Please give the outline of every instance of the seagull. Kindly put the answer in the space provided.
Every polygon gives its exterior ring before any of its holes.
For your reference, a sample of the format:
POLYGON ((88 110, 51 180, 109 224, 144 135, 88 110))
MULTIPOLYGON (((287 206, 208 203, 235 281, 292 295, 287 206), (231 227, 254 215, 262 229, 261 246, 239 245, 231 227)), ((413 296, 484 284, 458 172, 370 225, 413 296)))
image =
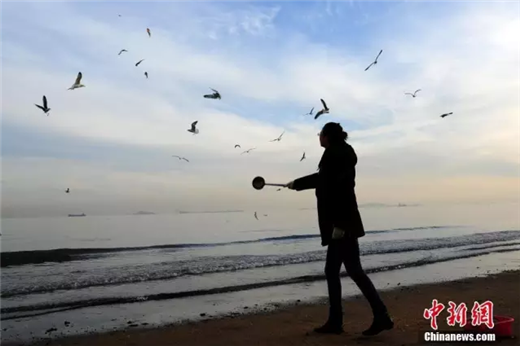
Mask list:
POLYGON ((301 157, 300 162, 304 160, 306 157, 305 158, 305 153, 304 151, 302 158, 301 157))
POLYGON ((372 65, 376 65, 377 63, 377 61, 379 57, 383 51, 382 48, 379 53, 376 57, 374 61, 375 62, 373 62, 364 70, 367 71, 372 65))
POLYGON ((68 193, 70 193, 70 189, 68 187, 65 192, 68 193))
POLYGON ((257 212, 255 210, 254 217, 258 220, 259 220, 257 216, 257 212))
POLYGON ((143 59, 139 61, 135 64, 136 68, 139 64, 142 64, 140 63, 146 59, 143 59))
POLYGON ((238 144, 237 143, 234 147, 234 148, 238 148, 236 147, 240 148, 242 147, 238 144))
POLYGON ((270 141, 270 142, 279 141, 280 141, 282 137, 285 132, 285 130, 279 137, 270 141))
POLYGON ((208 94, 204 95, 204 98, 217 99, 221 99, 221 95, 220 94, 217 90, 210 88, 214 93, 212 94, 208 94))
POLYGON ((249 149, 241 153, 242 154, 247 153, 247 154, 251 151, 257 148, 252 148, 250 149, 249 149))
POLYGON ((410 95, 414 98, 416 97, 416 93, 420 91, 421 91, 421 89, 417 89, 414 93, 405 93, 405 95, 410 95))
POLYGON ((279 188, 275 191, 281 191, 281 188, 279 188))
POLYGON ((124 52, 129 52, 125 49, 122 49, 119 53, 118 55, 120 55, 124 52))
POLYGON ((183 157, 178 156, 176 155, 172 155, 172 157, 175 157, 179 159, 180 160, 186 160, 184 161, 189 162, 189 160, 183 157))
POLYGON ((450 112, 448 113, 443 114, 439 117, 443 118, 452 114, 454 113, 452 112, 450 112))
POLYGON ((199 133, 199 131, 196 127, 196 126, 198 122, 199 121, 195 121, 191 124, 191 128, 186 131, 193 133, 194 135, 199 133))
POLYGON ((315 120, 323 114, 327 114, 329 113, 329 109, 326 104, 324 100, 322 99, 320 99, 324 107, 324 108, 317 113, 316 114, 314 118, 315 120))
POLYGON ((147 79, 148 77, 148 73, 146 72, 144 72, 144 74, 146 77, 147 79))
POLYGON ((151 32, 149 28, 146 29, 146 30, 149 36, 150 38, 151 36, 151 32))
POLYGON ((78 74, 74 83, 68 90, 73 90, 77 88, 85 87, 85 85, 81 84, 82 74, 81 72, 78 72, 78 74))
POLYGON ((310 112, 305 114, 306 115, 311 115, 312 117, 313 113, 314 107, 313 107, 310 112))
POLYGON ((36 106, 42 110, 48 116, 48 112, 50 111, 50 108, 48 108, 47 101, 47 99, 45 95, 43 97, 43 106, 42 106, 35 104, 35 106, 36 106))

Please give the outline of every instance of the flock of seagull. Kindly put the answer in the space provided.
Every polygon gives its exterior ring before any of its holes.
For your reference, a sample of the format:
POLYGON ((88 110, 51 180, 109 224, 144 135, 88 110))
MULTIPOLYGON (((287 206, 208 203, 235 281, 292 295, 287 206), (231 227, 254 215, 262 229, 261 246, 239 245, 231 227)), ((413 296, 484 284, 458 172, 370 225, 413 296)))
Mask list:
MULTIPOLYGON (((314 116, 314 120, 317 120, 320 116, 330 113, 330 109, 324 100, 320 99, 322 107, 317 113, 313 114, 315 107, 312 107, 310 111, 304 115, 314 116)), ((83 75, 82 72, 78 72, 75 80, 72 86, 67 90, 73 90, 85 87, 85 85, 81 83, 83 75)), ((48 116, 51 109, 49 107, 47 97, 44 95, 42 99, 42 105, 34 104, 48 116)), ((220 92, 212 88, 211 87, 212 93, 203 95, 203 97, 207 99, 220 100, 222 99, 220 92)), ((199 134, 199 130, 197 127, 198 121, 194 121, 187 131, 194 135, 199 134)), ((377 65, 379 58, 384 50, 381 49, 372 63, 366 67, 364 71, 368 71, 372 66, 377 65)), ((405 95, 410 95, 413 99, 418 95, 416 94, 422 90, 418 89, 413 92, 406 92, 405 95)), ((278 137, 269 142, 280 142, 285 132, 284 130, 278 137)), ((189 162, 190 162, 187 158, 173 154, 172 157, 189 162)), ((249 154, 251 151, 256 149, 256 147, 245 150, 240 154, 249 154)), ((443 118, 453 114, 453 112, 449 112, 441 115, 440 117, 443 118)), ((140 59, 135 65, 136 68, 146 59, 140 59)), ((129 52, 125 49, 121 49, 118 54, 119 57, 122 53, 129 52)), ((151 32, 148 27, 146 31, 149 37, 151 37, 151 32)), ((299 161, 306 159, 305 151, 299 161)), ((240 144, 236 144, 233 148, 241 148, 240 144)), ((145 70, 144 74, 146 78, 149 78, 148 74, 145 70)), ((65 192, 70 194, 70 190, 68 187, 65 192)), ((255 218, 257 218, 256 211, 255 213, 255 218)), ((277 189, 279 192, 281 189, 277 189)))

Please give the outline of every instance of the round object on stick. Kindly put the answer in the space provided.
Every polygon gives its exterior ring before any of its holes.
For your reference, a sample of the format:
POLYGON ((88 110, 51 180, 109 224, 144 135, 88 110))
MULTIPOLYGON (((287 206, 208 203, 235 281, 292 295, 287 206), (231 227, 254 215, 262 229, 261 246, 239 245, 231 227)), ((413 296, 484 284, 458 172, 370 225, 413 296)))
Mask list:
POLYGON ((258 176, 253 179, 252 184, 255 189, 259 190, 263 189, 264 186, 273 186, 284 187, 287 185, 285 184, 279 184, 269 183, 265 183, 265 179, 262 177, 258 176))
POLYGON ((253 179, 252 184, 255 189, 260 190, 265 186, 265 179, 262 177, 258 176, 253 179))

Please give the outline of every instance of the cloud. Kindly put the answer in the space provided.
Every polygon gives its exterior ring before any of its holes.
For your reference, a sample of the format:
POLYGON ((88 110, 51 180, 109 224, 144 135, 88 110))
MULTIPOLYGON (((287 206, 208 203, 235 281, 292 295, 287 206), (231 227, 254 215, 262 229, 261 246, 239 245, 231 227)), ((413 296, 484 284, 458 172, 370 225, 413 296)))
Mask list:
POLYGON ((344 125, 359 156, 358 193, 361 201, 397 201, 397 196, 417 201, 469 198, 501 199, 515 197, 520 160, 519 75, 520 56, 518 48, 520 20, 514 4, 417 4, 307 3, 301 6, 285 3, 124 3, 10 3, 4 4, 2 134, 3 176, 6 181, 3 204, 15 211, 25 204, 40 205, 34 194, 47 197, 54 213, 62 207, 63 197, 52 197, 66 185, 85 192, 81 203, 94 206, 101 197, 109 201, 115 190, 127 196, 109 204, 113 210, 127 210, 128 196, 152 203, 158 208, 169 209, 174 195, 178 207, 240 205, 255 208, 260 205, 303 207, 314 203, 313 198, 289 193, 278 193, 250 191, 250 179, 259 174, 278 183, 315 171, 321 153, 316 134, 326 121, 339 121, 344 125), (479 192, 459 193, 440 194, 434 189, 416 189, 419 184, 455 188, 464 179, 479 192), (304 114, 313 106, 319 109, 319 98, 325 98, 332 112, 316 121, 304 114), (46 94, 52 111, 48 117, 33 106, 46 94), (86 88, 67 91, 79 70, 86 88), (201 96, 214 88, 221 92, 223 100, 207 100, 201 96), (378 64, 365 73, 364 69, 382 47, 383 51, 378 64), (200 135, 194 136, 186 131, 194 119, 199 121, 200 135), (187 166, 170 157, 175 154, 191 158, 187 166), (233 146, 238 143, 245 149, 258 148, 243 156, 233 146), (417 98, 406 97, 404 92, 422 89, 417 98), (282 142, 268 142, 286 130, 282 142), (397 194, 388 192, 392 184, 402 187, 397 194), (442 120, 438 115, 451 111, 455 114, 442 120), (308 160, 298 162, 305 150, 308 160), (139 59, 146 59, 139 67, 133 66, 139 59), (129 53, 116 55, 124 47, 129 53), (151 38, 145 33, 148 26, 152 32, 151 38))

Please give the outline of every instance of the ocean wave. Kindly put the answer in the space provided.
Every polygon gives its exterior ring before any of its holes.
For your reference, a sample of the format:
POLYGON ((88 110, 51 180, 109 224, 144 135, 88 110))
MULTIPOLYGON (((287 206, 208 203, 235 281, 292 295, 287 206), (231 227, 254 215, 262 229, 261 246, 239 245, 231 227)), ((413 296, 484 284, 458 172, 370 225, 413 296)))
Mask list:
MULTIPOLYGON (((145 301, 154 301, 167 300, 198 296, 227 293, 241 291, 285 285, 312 282, 326 279, 324 275, 307 275, 285 279, 240 285, 229 286, 207 289, 155 294, 135 297, 105 297, 93 299, 88 299, 64 302, 47 303, 5 308, 1 308, 2 320, 8 320, 48 314, 61 311, 80 309, 88 307, 139 303, 145 301)), ((520 251, 520 248, 512 249, 497 249, 468 254, 453 254, 442 257, 429 257, 421 260, 392 265, 373 268, 366 270, 367 274, 378 272, 383 272, 415 267, 467 258, 477 257, 494 253, 502 253, 507 252, 520 251)), ((346 277, 349 275, 343 272, 341 276, 346 277)))
MULTIPOLYGON (((30 285, 16 283, 17 272, 3 273, 2 298, 31 294, 99 286, 106 286, 149 281, 166 280, 184 276, 238 271, 243 270, 323 261, 326 255, 324 250, 306 252, 285 254, 264 255, 205 256, 182 260, 171 260, 158 263, 133 265, 120 265, 97 269, 90 272, 67 272, 66 275, 61 271, 52 272, 52 268, 41 269, 46 274, 40 280, 36 280, 30 285)), ((361 256, 456 248, 466 251, 468 246, 484 245, 489 247, 500 242, 511 241, 520 239, 520 231, 501 231, 489 233, 481 233, 452 237, 374 241, 360 244, 361 256)))
MULTIPOLYGON (((131 247, 97 248, 66 248, 47 250, 17 251, 1 253, 1 267, 17 266, 50 262, 60 262, 75 261, 85 259, 90 259, 94 256, 100 257, 119 252, 138 251, 144 251, 156 249, 166 249, 175 250, 232 245, 269 242, 295 241, 316 238, 320 236, 319 234, 301 234, 295 235, 262 238, 251 240, 237 241, 214 243, 195 243, 175 244, 155 245, 151 246, 131 247)), ((394 232, 443 229, 448 228, 453 228, 458 226, 427 226, 424 227, 397 228, 393 229, 368 231, 367 235, 394 232)))

